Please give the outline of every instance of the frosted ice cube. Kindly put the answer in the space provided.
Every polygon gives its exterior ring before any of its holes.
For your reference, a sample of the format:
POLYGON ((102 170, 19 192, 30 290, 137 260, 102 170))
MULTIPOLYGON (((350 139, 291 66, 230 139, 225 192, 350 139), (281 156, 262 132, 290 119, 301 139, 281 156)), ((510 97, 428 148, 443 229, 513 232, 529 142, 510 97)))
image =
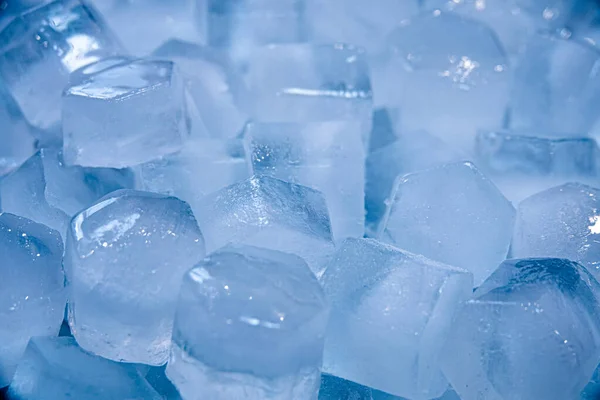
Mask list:
POLYGON ((223 52, 195 44, 177 40, 170 40, 154 51, 152 56, 169 59, 176 62, 185 80, 187 89, 191 97, 190 116, 194 116, 193 110, 197 113, 198 120, 192 119, 192 125, 193 133, 197 136, 207 135, 216 138, 233 138, 240 134, 247 117, 238 107, 234 100, 236 91, 242 88, 240 78, 223 52))
POLYGON ((223 141, 209 140, 189 141, 181 152, 143 164, 135 168, 138 185, 142 190, 175 196, 189 203, 193 210, 206 194, 207 195, 237 182, 247 179, 250 175, 246 161, 243 157, 238 157, 234 154, 236 142, 228 143, 223 141))
POLYGON ((514 72, 510 106, 510 128, 515 129, 527 129, 562 135, 566 134, 579 135, 587 133, 597 120, 600 100, 600 76, 597 71, 600 60, 600 51, 588 43, 571 38, 544 34, 537 35, 528 42, 526 49, 514 72))
POLYGON ((74 398, 80 400, 123 399, 145 399, 158 400, 163 399, 137 371, 134 365, 110 361, 86 352, 80 348, 72 337, 37 337, 31 339, 8 391, 8 398, 35 400, 74 398))
POLYGON ((66 163, 92 167, 107 167, 122 168, 146 162, 181 149, 190 129, 185 101, 184 83, 173 62, 166 61, 136 60, 125 64, 118 64, 90 75, 88 78, 65 89, 62 101, 63 109, 62 124, 64 139, 64 155, 66 163))
POLYGON ((184 273, 204 257, 205 251, 203 239, 189 206, 179 199, 156 194, 121 189, 110 194, 74 217, 70 225, 66 248, 65 267, 69 285, 69 322, 73 335, 84 349, 111 360, 158 365, 163 364, 167 359, 178 289, 184 273))
POLYGON ((472 164, 467 162, 440 165, 434 168, 406 175, 397 180, 388 211, 381 225, 380 237, 385 241, 412 252, 472 271, 477 286, 496 269, 499 263, 506 258, 513 230, 515 215, 515 209, 496 187, 472 164))
POLYGON ((321 280, 325 292, 331 304, 331 315, 326 339, 323 371, 394 395, 417 399, 428 399, 442 395, 448 386, 438 366, 438 356, 450 328, 454 313, 460 302, 469 298, 472 286, 472 275, 464 270, 448 266, 380 243, 371 239, 347 239, 333 256, 321 280))
POLYGON ((0 176, 2 176, 18 167, 20 165, 35 152, 35 145, 31 130, 24 118, 23 114, 3 83, 0 80, 0 125, 2 128, 0 132, 0 140, 3 144, 0 147, 0 176))
POLYGON ((600 288, 597 281, 579 264, 563 259, 526 259, 505 261, 474 294, 474 299, 469 301, 459 313, 442 357, 442 367, 445 375, 463 400, 509 400, 544 399, 554 400, 576 399, 594 371, 600 359, 600 307, 596 295, 600 288))
POLYGON ((506 57, 494 34, 487 26, 451 13, 442 13, 436 11, 422 14, 406 23, 391 34, 387 40, 388 51, 373 77, 373 86, 378 98, 377 102, 400 110, 399 132, 409 132, 424 130, 468 153, 473 151, 475 135, 478 129, 494 129, 502 127, 508 102, 509 86, 509 72, 506 57))
POLYGON ((324 258, 333 251, 333 239, 325 199, 320 192, 306 187, 266 176, 253 176, 247 180, 231 185, 204 198, 194 211, 205 238, 207 250, 209 253, 230 243, 243 243, 296 254, 304 258, 315 273, 321 273, 324 267, 324 258))
POLYGON ((64 287, 64 275, 62 265, 63 244, 58 232, 38 223, 3 212, 0 216, 0 255, 3 261, 0 267, 0 321, 0 388, 8 385, 30 337, 41 335, 57 335, 63 320, 66 301, 66 293, 64 287))
POLYGON ((568 183, 563 185, 549 189, 529 197, 519 204, 511 252, 512 256, 521 258, 528 257, 557 257, 570 259, 582 263, 596 277, 600 279, 600 215, 598 211, 600 207, 600 190, 589 186, 577 183, 568 183))
POLYGON ((345 45, 318 45, 296 44, 294 45, 274 45, 262 47, 252 51, 244 78, 247 83, 247 94, 239 100, 253 119, 263 122, 312 122, 338 120, 352 120, 360 124, 366 144, 371 127, 372 103, 372 96, 369 72, 364 51, 356 47, 345 45))
POLYGON ((78 0, 56 0, 25 12, 14 18, 8 26, 0 32, 0 76, 6 84, 29 122, 35 126, 43 129, 54 128, 60 121, 60 96, 68 81, 69 74, 79 68, 102 58, 123 53, 120 45, 113 35, 106 27, 99 13, 91 6, 78 0))
POLYGON ((388 206, 396 178, 409 173, 433 167, 440 164, 459 161, 465 158, 461 154, 435 136, 429 135, 426 131, 408 132, 399 135, 395 142, 371 152, 366 159, 366 193, 365 200, 366 218, 369 234, 375 235, 388 206))
POLYGON ((65 238, 70 218, 83 209, 89 206, 103 196, 115 190, 125 188, 132 188, 134 184, 133 175, 127 170, 122 170, 98 168, 84 168, 76 166, 69 167, 64 165, 60 151, 53 149, 41 149, 16 170, 2 179, 0 183, 0 193, 3 211, 10 212, 44 224, 56 230, 65 238))
POLYGON ((179 300, 173 334, 173 347, 166 373, 186 399, 316 399, 319 386, 324 337, 328 316, 328 307, 322 289, 306 263, 300 257, 275 251, 247 246, 232 246, 216 251, 185 275, 179 300))
POLYGON ((308 123, 303 124, 285 123, 251 123, 246 127, 244 139, 247 157, 254 174, 266 175, 313 188, 322 192, 325 197, 331 221, 334 238, 339 241, 349 237, 362 237, 364 233, 364 164, 365 160, 364 147, 361 138, 361 131, 356 124, 342 121, 338 122, 308 123))

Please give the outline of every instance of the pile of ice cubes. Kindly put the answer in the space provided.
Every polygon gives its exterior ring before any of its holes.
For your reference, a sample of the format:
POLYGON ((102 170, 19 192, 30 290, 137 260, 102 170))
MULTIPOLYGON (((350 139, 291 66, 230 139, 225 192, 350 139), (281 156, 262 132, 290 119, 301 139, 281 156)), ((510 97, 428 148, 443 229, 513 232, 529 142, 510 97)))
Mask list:
POLYGON ((600 175, 600 3, 587 0, 0 0, 0 384, 9 400, 169 399, 200 400, 600 400, 600 175))

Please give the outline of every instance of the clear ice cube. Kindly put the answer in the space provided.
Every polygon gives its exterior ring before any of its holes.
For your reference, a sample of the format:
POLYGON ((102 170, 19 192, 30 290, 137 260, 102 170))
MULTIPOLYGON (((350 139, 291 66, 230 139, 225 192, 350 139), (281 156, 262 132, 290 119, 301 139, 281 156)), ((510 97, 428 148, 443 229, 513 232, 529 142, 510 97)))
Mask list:
POLYGON ((322 192, 325 197, 335 240, 340 241, 348 237, 362 237, 364 233, 364 167, 365 157, 360 128, 354 123, 343 121, 316 123, 249 123, 245 130, 244 137, 247 158, 254 174, 266 175, 313 188, 322 192))
POLYGON ((91 354, 86 352, 78 346, 74 338, 70 337, 34 337, 29 343, 8 390, 8 398, 13 399, 41 400, 50 399, 64 399, 71 398, 81 400, 126 399, 140 399, 158 400, 162 399, 137 370, 134 365, 114 362, 91 354))
POLYGON ((186 203, 178 199, 157 194, 127 190, 119 190, 108 195, 74 217, 70 225, 65 254, 65 268, 69 285, 69 324, 74 337, 85 350, 112 360, 157 365, 165 363, 168 357, 172 326, 178 290, 184 273, 203 258, 205 253, 204 241, 190 208, 186 203))
POLYGON ((580 392, 587 383, 600 360, 600 305, 596 296, 600 287, 586 269, 577 263, 562 259, 507 260, 475 291, 474 296, 459 312, 442 357, 442 367, 445 375, 463 400, 517 400, 546 399, 551 400, 578 399, 580 392))
POLYGON ((331 304, 331 315, 326 338, 323 368, 324 372, 395 395, 415 399, 429 399, 442 395, 448 386, 439 368, 438 357, 451 326, 453 316, 460 303, 470 297, 473 282, 471 274, 464 270, 448 266, 369 239, 347 239, 332 257, 321 280, 325 292, 331 304))
POLYGON ((494 33, 484 24, 449 13, 442 13, 438 11, 421 14, 394 31, 387 40, 387 51, 373 75, 373 85, 377 98, 377 103, 399 109, 400 115, 398 126, 400 132, 426 131, 467 153, 473 152, 475 136, 478 129, 497 129, 503 126, 509 95, 509 77, 508 60, 494 33))
POLYGON ((462 162, 443 165, 403 176, 396 181, 395 187, 387 213, 382 222, 379 237, 385 241, 417 254, 472 271, 477 286, 493 272, 500 263, 506 258, 514 226, 515 210, 512 205, 493 184, 470 162, 462 162))
POLYGON ((135 168, 138 185, 142 190, 175 196, 187 202, 194 210, 204 196, 250 177, 246 160, 235 153, 237 141, 229 143, 224 141, 210 140, 189 141, 182 151, 172 155, 166 156, 161 159, 142 164, 135 168))
POLYGON ((169 61, 136 60, 128 63, 118 64, 90 75, 88 78, 65 89, 62 101, 63 112, 62 119, 64 157, 67 164, 91 167, 103 167, 122 168, 146 162, 177 151, 181 149, 190 129, 186 107, 184 82, 174 63, 169 61))
POLYGON ((325 199, 321 193, 313 189, 267 176, 258 175, 237 183, 204 197, 194 211, 205 238, 207 250, 209 253, 231 243, 240 243, 262 247, 299 255, 306 261, 315 273, 321 273, 324 267, 324 260, 334 249, 333 238, 325 199))
POLYGON ((556 257, 565 258, 582 263, 596 278, 600 279, 600 190, 580 183, 569 183, 540 192, 530 197, 521 202, 518 207, 514 234, 511 249, 511 255, 518 258, 533 257, 556 257))
POLYGON ((62 264, 63 244, 59 234, 48 227, 8 213, 0 213, 0 255, 3 261, 0 267, 0 321, 0 388, 8 385, 30 337, 41 335, 57 335, 63 320, 66 301, 65 281, 62 264))
POLYGON ((15 17, 7 27, 0 32, 0 77, 6 84, 28 121, 37 128, 46 129, 54 128, 59 125, 61 115, 60 96, 68 81, 69 74, 79 68, 102 58, 123 53, 122 48, 111 32, 107 29, 103 20, 95 8, 78 0, 55 0, 27 11, 15 17))
POLYGON ((250 246, 230 246, 214 252, 185 275, 178 304, 173 335, 173 347, 166 374, 175 384, 185 399, 311 399, 316 400, 319 387, 324 338, 328 317, 328 306, 320 285, 306 263, 298 256, 250 246))
POLYGON ((246 115, 240 110, 235 101, 237 91, 243 87, 239 76, 224 53, 218 50, 205 47, 192 43, 176 40, 170 40, 154 51, 152 56, 168 59, 176 63, 184 78, 191 100, 190 115, 192 119, 192 133, 197 136, 207 135, 214 138, 233 138, 240 134, 247 119, 246 115), (193 119, 196 112, 198 120, 193 119))
POLYGON ((56 230, 65 238, 70 218, 83 209, 89 206, 103 196, 115 190, 125 188, 132 188, 134 184, 133 174, 126 170, 121 170, 101 168, 84 168, 77 166, 66 166, 63 161, 61 152, 55 149, 46 148, 37 152, 15 171, 3 178, 0 182, 0 196, 2 200, 2 210, 31 219, 37 222, 42 223, 56 230))
POLYGON ((600 76, 597 71, 600 60, 600 50, 588 43, 573 38, 554 35, 541 34, 535 36, 528 42, 524 53, 516 64, 511 94, 510 111, 510 128, 520 130, 535 130, 558 135, 578 135, 585 134, 595 125, 600 107, 600 76))

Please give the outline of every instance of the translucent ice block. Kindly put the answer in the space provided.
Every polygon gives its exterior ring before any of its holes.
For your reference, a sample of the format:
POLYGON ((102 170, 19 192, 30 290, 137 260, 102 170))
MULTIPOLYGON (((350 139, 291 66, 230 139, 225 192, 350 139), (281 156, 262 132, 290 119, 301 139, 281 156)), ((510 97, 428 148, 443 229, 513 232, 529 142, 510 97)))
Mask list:
POLYGON ((8 398, 13 399, 42 400, 51 399, 64 399, 71 398, 81 400, 128 399, 140 399, 158 400, 163 399, 139 373, 134 365, 107 360, 86 352, 80 348, 72 337, 36 337, 31 339, 8 391, 8 398))
POLYGON ((78 0, 56 0, 27 11, 13 19, 11 23, 0 33, 0 76, 4 81, 28 120, 32 125, 43 129, 54 128, 60 122, 60 96, 68 81, 69 74, 79 68, 102 58, 123 53, 120 45, 113 35, 106 27, 99 13, 91 6, 78 0))
POLYGON ((505 261, 474 293, 474 299, 469 301, 459 313, 442 357, 442 367, 445 375, 462 400, 509 400, 546 399, 551 400, 578 399, 580 392, 588 382, 600 359, 600 307, 597 297, 599 283, 579 264, 563 259, 526 259, 505 261))
POLYGON ((471 296, 472 276, 467 271, 439 263, 386 245, 371 239, 347 239, 332 258, 321 280, 326 294, 331 304, 331 316, 326 338, 323 368, 325 372, 395 395, 415 399, 429 399, 442 395, 448 386, 439 368, 438 357, 450 329, 454 314, 461 302, 471 296))
POLYGON ((316 399, 319 386, 324 337, 328 316, 328 307, 321 287, 306 263, 300 257, 271 250, 246 246, 225 247, 212 254, 185 275, 180 295, 173 334, 173 346, 167 369, 167 375, 186 400, 201 399, 227 400, 232 399, 316 399))
POLYGON ((190 128, 186 109, 184 82, 174 63, 168 61, 136 60, 128 63, 118 64, 90 75, 87 79, 70 86, 64 92, 62 102, 63 111, 62 120, 64 157, 67 164, 94 167, 106 167, 121 168, 143 163, 180 150, 189 133, 190 128))
POLYGON ((156 194, 121 189, 110 194, 74 217, 70 225, 66 248, 65 267, 69 285, 69 322, 73 335, 84 349, 111 360, 158 365, 163 364, 167 359, 174 313, 178 290, 184 273, 204 257, 205 251, 203 239, 189 206, 179 199, 156 194))
POLYGON ((2 127, 0 131, 0 140, 2 144, 0 147, 0 176, 4 175, 16 168, 35 152, 34 141, 31 130, 26 121, 21 111, 0 79, 0 126, 2 127))
POLYGON ((244 137, 247 157, 253 173, 271 176, 287 181, 310 187, 322 192, 326 200, 335 239, 341 241, 348 237, 362 237, 364 233, 364 166, 365 158, 360 129, 354 123, 343 122, 332 122, 296 124, 290 123, 251 123, 245 128, 244 137))
POLYGON ((500 262, 506 258, 513 230, 515 215, 515 209, 496 187, 470 162, 462 162, 443 165, 426 170, 406 175, 397 180, 390 205, 380 229, 380 237, 385 241, 412 252, 472 271, 477 286, 493 272, 500 262))
POLYGON ((333 239, 325 199, 321 193, 307 187, 279 180, 271 177, 259 175, 229 186, 205 197, 194 211, 206 240, 207 251, 211 252, 230 243, 243 243, 296 254, 304 258, 315 273, 321 273, 324 267, 324 258, 333 251, 333 239))
POLYGON ((8 385, 30 337, 41 335, 57 335, 63 320, 66 298, 62 264, 63 244, 59 234, 48 227, 8 213, 1 213, 0 218, 0 255, 3 261, 0 266, 0 321, 0 387, 8 385))

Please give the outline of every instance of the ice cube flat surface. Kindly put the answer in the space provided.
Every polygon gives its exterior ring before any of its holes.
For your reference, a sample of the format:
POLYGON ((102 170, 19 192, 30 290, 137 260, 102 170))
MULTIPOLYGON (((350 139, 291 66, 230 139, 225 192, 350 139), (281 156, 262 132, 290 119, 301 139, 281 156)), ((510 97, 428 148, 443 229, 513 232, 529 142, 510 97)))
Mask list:
POLYGON ((348 237, 362 237, 364 233, 364 162, 365 158, 360 129, 354 123, 343 122, 334 122, 299 124, 271 123, 251 123, 246 127, 244 135, 246 153, 254 174, 266 175, 313 188, 322 192, 325 197, 335 240, 340 241, 348 237))
POLYGON ((114 191, 74 217, 70 225, 66 248, 65 266, 69 287, 69 322, 73 335, 84 349, 111 360, 159 365, 167 360, 174 311, 179 286, 184 273, 204 257, 205 251, 203 238, 189 207, 185 202, 175 198, 151 193, 128 190, 114 191))
POLYGON ((471 295, 472 275, 465 270, 448 266, 395 248, 370 239, 347 239, 334 254, 321 280, 325 292, 331 304, 331 316, 326 339, 323 368, 324 372, 395 395, 410 398, 432 398, 442 395, 446 389, 447 383, 440 370, 437 360, 445 338, 449 332, 453 316, 460 302, 467 299, 471 295))
POLYGON ((600 345, 598 309, 598 283, 586 269, 577 263, 562 259, 525 259, 505 261, 474 293, 474 299, 469 301, 460 312, 447 343, 442 361, 444 374, 463 400, 474 400, 483 398, 493 400, 521 400, 538 398, 551 399, 576 399, 594 371, 600 357, 600 345))
POLYGON ((91 6, 78 0, 56 0, 18 15, 0 34, 0 76, 7 86, 30 123, 39 128, 47 129, 59 123, 61 114, 60 103, 61 92, 68 81, 69 74, 79 68, 102 58, 123 53, 121 47, 117 40, 107 28, 100 14, 91 6))
POLYGON ((238 73, 224 51, 218 50, 179 40, 170 40, 154 51, 152 56, 168 59, 175 62, 182 73, 195 110, 190 109, 190 118, 192 118, 192 134, 199 136, 206 135, 213 138, 232 138, 237 136, 242 130, 247 118, 245 114, 238 106, 235 100, 235 95, 242 87, 242 83, 238 73), (194 110, 197 114, 198 120, 194 120, 194 110))
POLYGON ((534 129, 559 135, 570 134, 575 135, 587 132, 597 119, 600 82, 597 67, 600 57, 600 50, 586 42, 575 39, 549 35, 537 35, 527 43, 527 47, 523 56, 517 64, 512 82, 510 110, 510 126, 514 129, 534 129))
POLYGON ((493 32, 486 25, 449 13, 437 12, 424 13, 394 31, 388 38, 388 50, 385 61, 373 76, 373 87, 379 102, 400 108, 400 130, 409 132, 424 130, 466 152, 473 152, 475 134, 478 129, 494 129, 502 126, 508 102, 509 88, 509 76, 508 61, 493 32))
POLYGON ((159 395, 139 373, 134 365, 110 361, 86 352, 78 346, 74 338, 70 337, 34 337, 29 343, 8 391, 8 398, 16 400, 33 400, 74 398, 84 400, 96 400, 112 398, 117 399, 134 399, 138 400, 147 399, 157 400, 162 399, 159 395))
POLYGON ((214 252, 185 276, 178 305, 173 336, 173 349, 166 373, 186 399, 228 399, 235 398, 288 399, 292 398, 317 399, 324 338, 328 317, 328 308, 322 288, 306 263, 300 257, 280 252, 248 246, 230 246, 214 252))
POLYGON ((7 213, 0 213, 0 256, 2 260, 0 267, 0 321, 0 387, 8 385, 30 337, 41 335, 57 335, 62 323, 66 301, 62 263, 63 244, 58 232, 38 223, 7 213))
POLYGON ((70 218, 83 209, 89 206, 103 196, 114 190, 133 187, 133 176, 129 171, 103 168, 84 168, 77 166, 65 166, 60 150, 44 148, 28 159, 21 167, 5 177, 0 183, 0 193, 3 211, 14 213, 44 224, 56 230, 65 238, 70 218))
POLYGON ((397 181, 388 213, 383 222, 380 238, 401 248, 455 266, 465 268, 473 273, 476 285, 480 284, 506 258, 512 235, 515 217, 515 209, 511 204, 499 191, 474 165, 468 162, 462 162, 443 165, 404 176, 397 181))
POLYGON ((595 277, 600 278, 600 244, 598 238, 600 234, 600 216, 598 212, 600 200, 600 190, 586 185, 575 183, 568 183, 531 196, 520 203, 518 208, 511 253, 515 257, 558 257, 570 259, 582 263, 595 277))
POLYGON ((174 64, 168 61, 137 60, 124 64, 119 64, 91 75, 86 80, 68 87, 63 94, 62 105, 63 109, 62 124, 64 139, 64 157, 67 164, 94 167, 107 167, 122 168, 142 163, 177 151, 182 148, 184 139, 188 136, 190 127, 188 123, 183 80, 174 64))
POLYGON ((250 178, 227 187, 203 198, 195 210, 195 214, 206 241, 207 252, 211 252, 230 243, 242 243, 300 255, 316 274, 324 269, 323 258, 333 251, 333 238, 325 199, 321 193, 307 187, 287 182, 267 176, 255 175, 250 178))

